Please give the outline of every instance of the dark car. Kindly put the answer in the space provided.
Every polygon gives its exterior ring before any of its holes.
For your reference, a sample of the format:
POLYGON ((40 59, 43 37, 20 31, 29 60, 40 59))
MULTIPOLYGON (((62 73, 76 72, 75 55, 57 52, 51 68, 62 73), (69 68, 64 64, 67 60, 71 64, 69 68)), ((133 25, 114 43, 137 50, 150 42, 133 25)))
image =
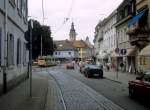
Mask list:
POLYGON ((135 96, 139 97, 143 98, 141 97, 146 97, 150 98, 150 71, 147 71, 149 72, 145 72, 142 76, 136 78, 136 80, 130 81, 129 81, 128 85, 129 83, 129 96, 132 98, 136 97, 135 96))
POLYGON ((87 77, 92 77, 93 76, 103 78, 103 72, 102 68, 99 67, 99 66, 91 64, 89 64, 85 65, 83 68, 82 67, 80 71, 87 77))

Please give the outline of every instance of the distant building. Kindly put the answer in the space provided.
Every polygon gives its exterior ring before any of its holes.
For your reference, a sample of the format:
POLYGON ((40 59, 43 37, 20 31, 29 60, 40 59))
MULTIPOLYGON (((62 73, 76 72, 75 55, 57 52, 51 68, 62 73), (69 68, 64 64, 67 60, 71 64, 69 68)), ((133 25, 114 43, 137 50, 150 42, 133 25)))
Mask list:
POLYGON ((62 59, 73 59, 78 58, 78 52, 76 48, 71 44, 73 43, 68 40, 61 40, 59 41, 54 41, 54 43, 55 43, 57 48, 56 49, 54 53, 53 54, 54 57, 64 60, 62 59))
POLYGON ((90 44, 88 36, 87 39, 85 41, 81 40, 76 40, 76 35, 77 35, 74 27, 74 23, 72 22, 70 31, 69 36, 69 40, 65 40, 55 41, 56 47, 57 47, 53 55, 56 57, 61 58, 68 59, 68 58, 72 59, 70 58, 75 59, 84 59, 91 58, 93 56, 94 52, 93 53, 94 48, 93 48, 92 44, 90 44))
POLYGON ((76 39, 76 35, 77 35, 74 27, 74 23, 72 22, 70 31, 69 35, 70 37, 70 41, 75 41, 76 39))
MULTIPOLYGON (((116 22, 116 18, 117 14, 116 10, 113 12, 106 18, 102 21, 100 21, 97 25, 95 29, 95 35, 94 42, 95 46, 96 58, 97 59, 96 62, 97 64, 102 63, 105 65, 107 63, 112 63, 112 58, 116 57, 116 55, 114 53, 116 46, 116 30, 115 26, 116 22)), ((114 64, 114 61, 113 62, 114 64)))
POLYGON ((28 15, 28 5, 27 7, 28 0, 0 0, 0 93, 2 90, 2 85, 3 87, 5 86, 6 88, 7 89, 19 82, 27 76, 27 72, 28 56, 28 51, 26 47, 25 32, 27 31, 28 27, 28 23, 27 19, 28 15), (3 67, 6 67, 6 75, 3 71, 3 67), (5 80, 7 85, 8 86, 4 85, 4 84, 5 80))

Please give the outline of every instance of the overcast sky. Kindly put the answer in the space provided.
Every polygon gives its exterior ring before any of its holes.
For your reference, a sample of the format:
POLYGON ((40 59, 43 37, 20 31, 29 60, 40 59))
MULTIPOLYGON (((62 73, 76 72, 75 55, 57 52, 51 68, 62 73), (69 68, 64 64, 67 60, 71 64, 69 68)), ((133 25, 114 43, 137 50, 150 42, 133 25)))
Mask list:
MULTIPOLYGON (((72 21, 74 22, 77 35, 77 39, 83 39, 83 40, 87 37, 85 36, 89 36, 91 42, 93 42, 95 27, 99 21, 100 20, 101 20, 108 16, 111 12, 117 8, 117 6, 124 0, 43 0, 44 2, 44 9, 45 17, 44 24, 51 26, 52 36, 55 40, 69 39, 69 33, 72 21), (70 19, 66 22, 64 22, 66 17, 70 19)), ((42 0, 29 0, 29 16, 32 16, 32 18, 38 20, 42 25, 42 0)))

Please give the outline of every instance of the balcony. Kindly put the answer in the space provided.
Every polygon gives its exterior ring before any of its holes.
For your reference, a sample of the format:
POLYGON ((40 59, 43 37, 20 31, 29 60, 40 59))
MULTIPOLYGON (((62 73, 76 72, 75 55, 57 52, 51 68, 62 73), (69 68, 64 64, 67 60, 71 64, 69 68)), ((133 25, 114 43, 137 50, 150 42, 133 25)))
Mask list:
POLYGON ((149 41, 149 34, 148 33, 146 34, 134 34, 133 36, 133 34, 129 36, 129 40, 131 45, 134 46, 136 46, 141 49, 147 45, 149 41))
POLYGON ((146 10, 142 11, 131 19, 128 23, 129 31, 128 29, 127 33, 129 36, 130 43, 132 46, 136 46, 141 49, 146 46, 149 41, 150 31, 149 26, 147 20, 148 22, 147 18, 148 20, 148 12, 149 11, 146 10))

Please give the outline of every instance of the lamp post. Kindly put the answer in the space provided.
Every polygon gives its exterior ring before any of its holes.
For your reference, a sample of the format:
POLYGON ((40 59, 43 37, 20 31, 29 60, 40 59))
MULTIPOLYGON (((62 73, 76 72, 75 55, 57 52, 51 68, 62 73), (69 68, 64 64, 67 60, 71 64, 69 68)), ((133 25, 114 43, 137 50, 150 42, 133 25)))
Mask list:
POLYGON ((29 45, 29 72, 30 86, 30 97, 32 97, 32 32, 33 24, 32 20, 30 20, 29 25, 29 31, 30 35, 28 36, 30 36, 29 45))
MULTIPOLYGON (((43 15, 42 21, 43 26, 44 24, 44 1, 42 0, 42 17, 43 15)), ((43 53, 42 47, 43 49, 42 38, 42 34, 41 36, 41 57, 43 53)))
POLYGON ((5 0, 4 3, 5 14, 4 27, 4 56, 3 69, 3 93, 5 94, 7 91, 7 76, 6 69, 8 65, 7 66, 8 62, 7 64, 8 60, 8 55, 7 57, 8 53, 7 55, 8 49, 7 45, 8 47, 8 43, 7 39, 8 41, 7 36, 7 0, 5 0))

